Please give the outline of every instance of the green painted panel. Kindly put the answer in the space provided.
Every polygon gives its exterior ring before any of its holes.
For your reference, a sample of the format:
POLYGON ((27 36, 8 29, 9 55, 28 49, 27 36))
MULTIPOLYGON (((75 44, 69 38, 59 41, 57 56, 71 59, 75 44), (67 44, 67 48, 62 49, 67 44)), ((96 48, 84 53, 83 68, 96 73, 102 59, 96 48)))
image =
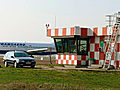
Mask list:
POLYGON ((104 41, 100 41, 100 47, 104 47, 104 41))

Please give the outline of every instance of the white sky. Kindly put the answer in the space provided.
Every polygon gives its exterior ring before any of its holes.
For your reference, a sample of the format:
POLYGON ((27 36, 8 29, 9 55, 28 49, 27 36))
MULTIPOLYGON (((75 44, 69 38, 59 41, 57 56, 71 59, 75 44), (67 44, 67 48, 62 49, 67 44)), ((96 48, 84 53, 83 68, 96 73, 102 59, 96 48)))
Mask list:
POLYGON ((55 24, 55 15, 56 17, 56 25, 57 27, 61 27, 80 26, 85 26, 89 27, 98 26, 104 26, 106 25, 105 20, 105 15, 110 14, 116 13, 116 12, 120 11, 120 0, 0 0, 0 41, 8 41, 33 42, 39 42, 37 43, 43 42, 50 43, 54 41, 50 38, 46 36, 46 29, 45 24, 48 23, 50 24, 50 28, 54 28, 55 24))

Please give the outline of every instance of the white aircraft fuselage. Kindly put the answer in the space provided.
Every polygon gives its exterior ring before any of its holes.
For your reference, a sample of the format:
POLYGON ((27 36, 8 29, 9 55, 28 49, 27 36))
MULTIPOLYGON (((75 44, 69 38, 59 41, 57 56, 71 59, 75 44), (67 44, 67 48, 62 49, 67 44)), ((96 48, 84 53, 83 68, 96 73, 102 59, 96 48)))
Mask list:
MULTIPOLYGON (((19 42, 0 42, 0 54, 4 54, 9 51, 20 50, 20 51, 34 50, 34 49, 42 49, 42 48, 52 48, 52 53, 56 53, 55 47, 54 44, 51 43, 51 44, 50 43, 19 43, 19 42)), ((49 51, 44 52, 43 54, 46 54, 49 53, 49 51)), ((42 53, 41 54, 42 54, 42 53)))

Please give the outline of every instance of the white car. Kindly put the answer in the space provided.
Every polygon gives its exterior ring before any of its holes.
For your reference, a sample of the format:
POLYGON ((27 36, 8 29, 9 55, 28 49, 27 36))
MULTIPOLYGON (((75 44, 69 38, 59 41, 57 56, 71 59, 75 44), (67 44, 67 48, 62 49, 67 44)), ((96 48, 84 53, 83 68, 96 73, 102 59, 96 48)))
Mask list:
POLYGON ((5 67, 8 67, 10 65, 14 65, 15 69, 17 67, 30 66, 33 68, 34 68, 36 63, 34 58, 29 56, 26 52, 20 51, 11 51, 9 52, 8 52, 4 55, 3 59, 5 67))

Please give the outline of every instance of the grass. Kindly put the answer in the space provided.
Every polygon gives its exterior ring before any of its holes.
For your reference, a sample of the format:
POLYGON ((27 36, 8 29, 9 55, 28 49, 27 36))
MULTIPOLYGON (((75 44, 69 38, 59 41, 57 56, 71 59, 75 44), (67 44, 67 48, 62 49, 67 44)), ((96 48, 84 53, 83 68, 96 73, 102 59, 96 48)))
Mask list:
POLYGON ((91 89, 102 89, 119 90, 120 88, 120 72, 99 72, 95 71, 90 72, 75 70, 63 70, 66 72, 63 72, 55 70, 45 70, 39 69, 23 68, 19 68, 7 67, 9 68, 2 67, 4 68, 0 68, 0 90, 4 89, 13 90, 37 90, 41 89, 52 90, 58 90, 65 89, 69 90, 74 89, 84 89, 82 90, 91 89))

